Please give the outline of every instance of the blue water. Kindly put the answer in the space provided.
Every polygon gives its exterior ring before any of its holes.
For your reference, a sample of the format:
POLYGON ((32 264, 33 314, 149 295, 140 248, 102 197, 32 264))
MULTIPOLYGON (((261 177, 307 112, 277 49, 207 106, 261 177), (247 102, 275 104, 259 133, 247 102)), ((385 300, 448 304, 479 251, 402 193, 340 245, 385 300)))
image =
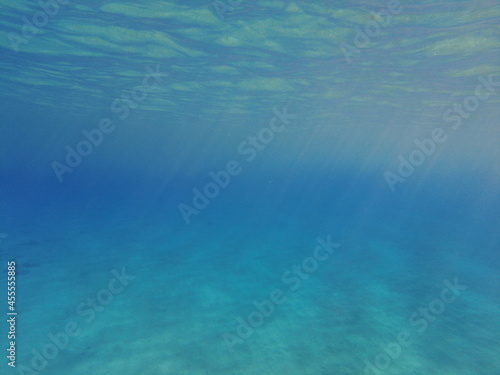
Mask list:
POLYGON ((392 2, 254 1, 120 2, 1 2, 0 43, 1 151, 0 270, 2 291, 8 288, 9 262, 15 263, 15 305, 1 292, 1 374, 214 375, 288 374, 293 375, 500 375, 499 177, 500 7, 493 1, 392 2))

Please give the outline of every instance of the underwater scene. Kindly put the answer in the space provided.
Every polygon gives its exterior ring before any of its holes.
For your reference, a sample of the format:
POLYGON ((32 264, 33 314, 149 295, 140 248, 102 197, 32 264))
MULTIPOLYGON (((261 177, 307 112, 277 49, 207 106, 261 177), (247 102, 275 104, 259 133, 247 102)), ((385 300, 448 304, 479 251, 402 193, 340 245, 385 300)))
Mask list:
POLYGON ((0 291, 1 375, 500 375, 500 2, 491 0, 361 0, 357 1, 251 0, 120 1, 0 0, 0 291))

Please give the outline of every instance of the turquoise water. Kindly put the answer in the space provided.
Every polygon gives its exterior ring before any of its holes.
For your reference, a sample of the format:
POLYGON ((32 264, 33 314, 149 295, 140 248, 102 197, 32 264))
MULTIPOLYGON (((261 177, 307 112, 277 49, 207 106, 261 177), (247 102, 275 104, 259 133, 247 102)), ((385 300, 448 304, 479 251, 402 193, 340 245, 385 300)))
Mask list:
POLYGON ((15 305, 1 292, 1 374, 212 375, 288 374, 293 375, 500 375, 499 275, 499 178, 500 8, 495 1, 389 2, 273 1, 99 2, 9 2, 0 0, 1 174, 0 251, 2 290, 8 286, 8 262, 15 262, 15 305))

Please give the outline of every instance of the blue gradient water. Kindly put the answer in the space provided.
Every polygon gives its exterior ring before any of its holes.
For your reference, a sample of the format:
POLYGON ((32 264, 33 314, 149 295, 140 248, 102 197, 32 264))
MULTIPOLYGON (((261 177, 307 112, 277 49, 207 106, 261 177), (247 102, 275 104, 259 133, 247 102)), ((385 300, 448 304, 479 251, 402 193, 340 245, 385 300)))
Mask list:
MULTIPOLYGON (((394 374, 500 375, 499 276, 499 102, 500 82, 498 25, 500 9, 495 2, 314 2, 234 2, 232 8, 203 2, 48 2, 46 6, 27 1, 1 2, 1 195, 0 232, 1 289, 7 288, 7 261, 16 261, 16 367, 4 356, 1 374, 134 374, 251 375, 255 374, 368 375, 394 374)), ((9 353, 7 295, 2 293, 2 351, 9 353)))

